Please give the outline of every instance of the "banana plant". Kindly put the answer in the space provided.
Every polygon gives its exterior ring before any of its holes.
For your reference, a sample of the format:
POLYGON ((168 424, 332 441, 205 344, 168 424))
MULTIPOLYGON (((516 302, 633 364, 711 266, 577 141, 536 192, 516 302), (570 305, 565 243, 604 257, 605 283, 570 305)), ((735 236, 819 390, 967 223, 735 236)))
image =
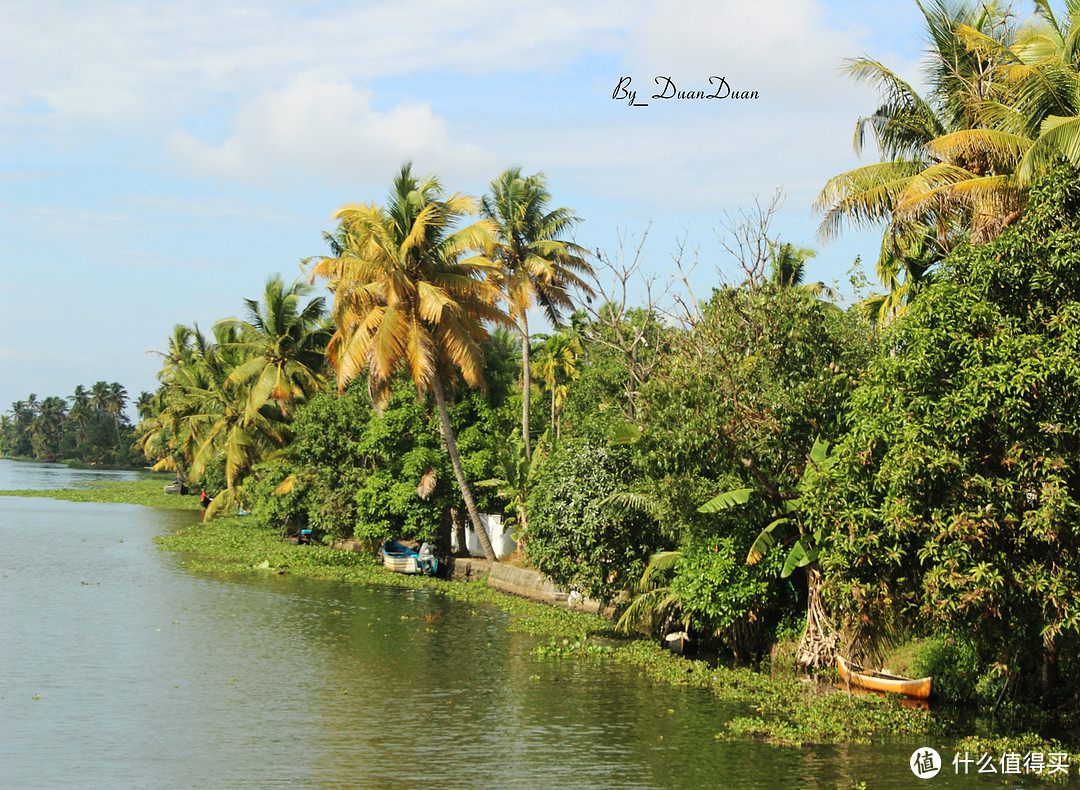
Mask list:
MULTIPOLYGON (((816 437, 809 455, 809 462, 795 491, 779 494, 776 517, 759 534, 750 548, 746 560, 747 564, 756 564, 778 543, 790 539, 785 533, 789 533, 793 525, 799 532, 785 561, 780 578, 787 578, 798 568, 806 567, 817 560, 820 554, 821 535, 820 529, 813 532, 804 532, 798 514, 799 508, 797 502, 811 468, 825 468, 835 460, 828 455, 829 444, 816 437)), ((733 508, 748 502, 758 491, 753 488, 741 488, 721 493, 697 509, 702 513, 712 513, 733 508)))

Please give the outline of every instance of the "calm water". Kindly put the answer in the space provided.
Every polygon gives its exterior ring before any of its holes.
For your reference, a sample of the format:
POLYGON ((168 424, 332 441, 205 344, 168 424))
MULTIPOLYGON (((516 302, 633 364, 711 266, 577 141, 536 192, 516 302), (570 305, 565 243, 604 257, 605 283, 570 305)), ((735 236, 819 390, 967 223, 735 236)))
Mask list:
MULTIPOLYGON (((448 600, 437 591, 367 588, 260 573, 225 576, 197 575, 178 569, 179 556, 157 551, 152 539, 194 521, 198 513, 0 496, 0 788, 696 788, 847 788, 862 780, 872 789, 920 786, 907 764, 916 743, 784 749, 753 742, 717 742, 725 718, 745 712, 745 706, 719 704, 707 693, 652 683, 634 669, 607 662, 554 661, 531 656, 535 638, 509 632, 504 614, 448 600)), ((0 460, 0 489, 60 487, 91 474, 0 460)), ((951 776, 951 765, 926 786, 985 788, 1020 785, 951 776)))

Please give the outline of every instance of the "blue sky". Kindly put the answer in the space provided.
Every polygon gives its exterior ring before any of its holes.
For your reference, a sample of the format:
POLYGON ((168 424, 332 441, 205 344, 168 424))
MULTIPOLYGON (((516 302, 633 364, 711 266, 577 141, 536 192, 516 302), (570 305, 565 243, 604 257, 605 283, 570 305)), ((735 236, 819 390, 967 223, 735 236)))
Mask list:
POLYGON ((867 53, 914 80, 923 45, 916 4, 802 0, 637 2, 373 2, 0 0, 0 412, 29 394, 64 396, 97 380, 120 381, 133 396, 156 387, 157 358, 175 323, 210 325, 240 312, 243 298, 257 298, 269 274, 300 277, 299 259, 325 252, 322 236, 342 203, 382 201, 401 162, 412 159, 417 173, 437 173, 448 190, 478 194, 510 164, 545 173, 555 202, 582 216, 576 241, 611 257, 645 239, 643 271, 665 281, 682 239, 685 262, 698 261, 692 284, 702 295, 723 278, 738 280, 737 267, 717 240, 725 218, 769 199, 778 187, 787 195, 771 229, 780 239, 819 249, 808 279, 838 282, 849 295, 847 270, 858 253, 872 270, 878 239, 854 233, 823 247, 811 203, 829 177, 875 159, 871 150, 859 161, 852 152, 853 122, 876 107, 875 95, 839 74, 841 59, 867 53), (722 76, 735 90, 757 90, 758 100, 651 101, 656 76, 669 76, 681 91, 707 89, 709 76, 722 76), (611 99, 621 77, 630 77, 646 108, 611 99))

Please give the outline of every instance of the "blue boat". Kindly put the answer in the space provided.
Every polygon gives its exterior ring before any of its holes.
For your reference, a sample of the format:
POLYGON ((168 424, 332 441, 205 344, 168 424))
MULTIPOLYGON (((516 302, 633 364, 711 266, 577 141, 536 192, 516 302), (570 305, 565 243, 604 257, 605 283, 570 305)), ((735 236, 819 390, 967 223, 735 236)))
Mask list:
POLYGON ((423 543, 419 551, 414 550, 394 541, 388 540, 380 547, 384 566, 391 571, 406 574, 420 574, 434 576, 438 569, 438 559, 429 544, 423 543))

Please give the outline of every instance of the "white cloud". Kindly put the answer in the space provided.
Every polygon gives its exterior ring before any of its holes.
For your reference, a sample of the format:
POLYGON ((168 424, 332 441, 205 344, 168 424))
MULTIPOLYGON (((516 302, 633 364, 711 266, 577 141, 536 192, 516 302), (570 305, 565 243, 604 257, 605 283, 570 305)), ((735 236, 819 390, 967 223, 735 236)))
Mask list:
POLYGON ((811 0, 775 0, 752 4, 737 0, 679 0, 656 6, 651 18, 641 27, 630 62, 649 76, 650 86, 653 74, 671 76, 676 82, 707 89, 709 75, 723 76, 734 89, 758 90, 764 99, 791 105, 810 106, 843 98, 843 92, 838 90, 837 68, 841 57, 858 53, 860 47, 852 32, 830 29, 820 4, 811 0))
POLYGON ((193 174, 235 179, 267 186, 283 187, 302 179, 306 182, 317 175, 330 184, 384 183, 405 158, 422 161, 424 170, 434 169, 448 177, 492 166, 492 155, 477 145, 452 140, 446 121, 434 113, 429 104, 406 100, 383 112, 372 108, 372 91, 357 88, 342 78, 307 72, 291 81, 285 88, 265 92, 238 109, 229 137, 218 144, 179 130, 170 135, 167 149, 193 174))
POLYGON ((203 0, 77 3, 41 0, 31 3, 7 3, 0 35, 0 100, 8 133, 29 136, 51 135, 58 146, 71 135, 103 130, 131 135, 155 133, 208 106, 226 107, 269 86, 283 86, 291 75, 327 67, 355 82, 426 72, 484 75, 524 70, 549 73, 573 63, 586 50, 613 50, 623 40, 618 3, 605 0, 582 10, 569 2, 519 6, 490 0, 455 3, 415 0, 390 3, 330 4, 313 8, 294 3, 247 0, 203 0))

